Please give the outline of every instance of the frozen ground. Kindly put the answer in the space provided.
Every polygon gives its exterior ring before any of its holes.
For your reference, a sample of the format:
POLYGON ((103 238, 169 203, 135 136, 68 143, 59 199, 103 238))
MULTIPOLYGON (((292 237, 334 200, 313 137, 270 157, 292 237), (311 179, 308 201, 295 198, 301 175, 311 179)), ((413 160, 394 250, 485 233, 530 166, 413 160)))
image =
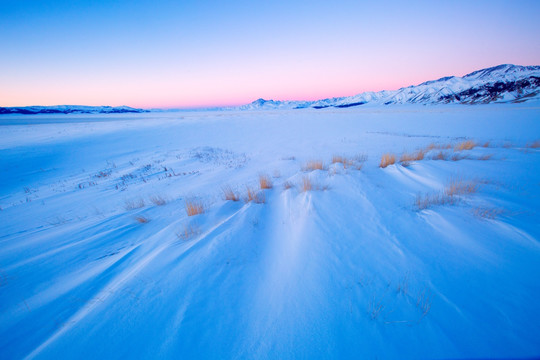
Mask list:
POLYGON ((540 107, 529 104, 471 106, 407 106, 263 112, 194 112, 114 115, 0 116, 0 359, 35 358, 264 358, 452 358, 531 357, 540 355, 540 225, 540 149, 531 145, 540 138, 540 107), (274 188, 263 190, 264 202, 226 201, 222 190, 225 186, 245 198, 248 186, 257 191, 260 173, 270 176, 274 188), (399 164, 399 155, 432 145, 422 160, 399 164), (203 204, 205 213, 189 217, 184 205, 190 201, 203 204), (398 162, 385 168, 378 167, 382 153, 395 152, 398 162), (468 189, 449 197, 443 191, 452 182, 468 189), (456 151, 454 147, 468 139, 480 144, 472 149, 456 151), (324 170, 309 170, 307 162, 323 160, 324 170), (331 164, 333 155, 342 155, 350 162, 331 164), (314 188, 305 192, 301 187, 309 180, 314 188))

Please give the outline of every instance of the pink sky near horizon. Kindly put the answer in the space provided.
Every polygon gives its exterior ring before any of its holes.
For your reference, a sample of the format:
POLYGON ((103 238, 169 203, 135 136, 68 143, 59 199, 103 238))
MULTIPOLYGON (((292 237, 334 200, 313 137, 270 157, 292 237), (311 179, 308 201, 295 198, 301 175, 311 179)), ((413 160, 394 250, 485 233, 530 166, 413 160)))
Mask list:
POLYGON ((278 100, 317 100, 332 97, 350 96, 367 91, 393 90, 446 76, 456 75, 461 76, 481 68, 498 65, 500 63, 487 63, 471 68, 451 71, 442 69, 430 68, 417 69, 402 67, 390 72, 383 68, 368 74, 359 71, 353 74, 342 71, 329 72, 323 76, 316 73, 309 74, 287 73, 258 75, 257 81, 252 84, 250 73, 245 77, 228 77, 220 80, 205 78, 170 81, 170 78, 124 78, 119 83, 109 84, 89 78, 85 81, 66 79, 43 84, 48 90, 44 94, 38 86, 34 90, 11 88, 10 94, 4 94, 0 91, 3 106, 56 105, 62 104, 127 106, 146 108, 181 108, 223 106, 233 106, 246 104, 260 98, 278 100), (27 103, 29 98, 35 99, 31 103, 27 103))

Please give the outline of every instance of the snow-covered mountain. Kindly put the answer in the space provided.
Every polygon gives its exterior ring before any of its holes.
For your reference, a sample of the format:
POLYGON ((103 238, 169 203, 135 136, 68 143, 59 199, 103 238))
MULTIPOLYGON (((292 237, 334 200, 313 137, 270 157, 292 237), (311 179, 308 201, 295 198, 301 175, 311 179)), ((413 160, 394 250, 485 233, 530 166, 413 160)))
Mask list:
POLYGON ((283 108, 287 109, 302 108, 313 108, 317 109, 330 107, 343 108, 371 104, 383 105, 398 104, 442 104, 450 103, 473 104, 521 102, 533 99, 540 100, 540 66, 523 66, 508 64, 493 67, 475 71, 462 77, 450 76, 391 91, 386 90, 378 92, 366 92, 348 97, 331 98, 314 101, 279 101, 259 99, 249 104, 239 107, 243 110, 258 109, 272 109, 283 108))
POLYGON ((137 113, 148 112, 148 110, 141 109, 124 106, 115 107, 107 106, 93 106, 71 105, 59 105, 55 106, 39 106, 17 107, 0 107, 0 114, 66 114, 77 113, 81 114, 104 113, 106 114, 111 113, 137 113))

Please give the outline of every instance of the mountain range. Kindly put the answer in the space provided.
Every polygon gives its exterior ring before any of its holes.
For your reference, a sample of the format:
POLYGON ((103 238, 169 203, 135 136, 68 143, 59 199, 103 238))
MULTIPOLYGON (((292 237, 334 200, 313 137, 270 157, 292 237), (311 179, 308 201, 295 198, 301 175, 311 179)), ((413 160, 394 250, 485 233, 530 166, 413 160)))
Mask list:
MULTIPOLYGON (((479 70, 470 73, 462 77, 456 76, 449 76, 394 90, 385 90, 377 92, 365 92, 352 96, 330 98, 312 101, 287 101, 258 99, 249 104, 237 107, 213 108, 205 110, 260 110, 283 109, 297 109, 310 108, 314 109, 333 108, 345 108, 366 105, 421 104, 476 104, 499 103, 518 103, 533 100, 540 100, 540 66, 524 66, 509 64, 505 64, 479 70)), ((155 109, 148 110, 123 106, 116 107, 102 106, 59 105, 53 106, 0 107, 0 114, 91 114, 134 113, 162 111, 174 111, 171 109, 167 110, 155 109)))
POLYGON ((337 108, 345 108, 370 104, 381 105, 404 104, 447 104, 451 103, 468 104, 507 103, 518 103, 535 99, 540 101, 540 66, 523 66, 507 64, 497 66, 475 71, 462 77, 450 76, 390 91, 386 90, 377 92, 364 92, 353 96, 332 98, 313 101, 280 101, 259 99, 249 104, 241 106, 237 109, 243 110, 262 109, 291 109, 310 108, 319 109, 332 107, 337 108))
POLYGON ((124 106, 115 107, 107 106, 94 106, 72 105, 59 105, 55 106, 38 106, 16 107, 0 107, 0 114, 100 114, 123 113, 137 113, 148 112, 148 110, 141 109, 124 106))

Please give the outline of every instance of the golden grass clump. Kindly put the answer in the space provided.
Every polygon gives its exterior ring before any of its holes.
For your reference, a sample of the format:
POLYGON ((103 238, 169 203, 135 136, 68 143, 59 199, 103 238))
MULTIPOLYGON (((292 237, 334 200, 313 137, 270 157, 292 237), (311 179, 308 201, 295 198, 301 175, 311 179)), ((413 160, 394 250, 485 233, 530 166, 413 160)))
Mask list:
POLYGON ((418 210, 423 210, 438 205, 456 204, 460 200, 459 196, 472 194, 477 192, 478 188, 478 181, 465 181, 458 179, 456 179, 447 184, 443 191, 430 194, 418 194, 415 199, 414 204, 418 210))
POLYGON ((485 143, 481 145, 482 147, 487 148, 490 146, 490 141, 489 141, 485 142, 485 143))
POLYGON ((252 188, 248 186, 246 186, 246 194, 244 198, 244 202, 248 203, 249 202, 253 202, 259 204, 266 203, 266 199, 265 195, 263 191, 257 191, 252 188))
POLYGON ((324 165, 323 161, 319 160, 311 160, 313 161, 309 161, 305 164, 304 169, 305 171, 324 170, 324 165))
POLYGON ((287 181, 286 180, 283 184, 284 191, 285 190, 287 190, 293 187, 293 184, 291 182, 287 181))
POLYGON ((269 176, 264 174, 260 174, 259 177, 259 181, 260 189, 271 189, 273 186, 272 181, 269 176))
POLYGON ((439 144, 431 143, 423 150, 426 152, 428 152, 435 149, 451 149, 452 147, 452 145, 448 143, 449 144, 439 144))
POLYGON ((380 168, 385 168, 390 165, 395 164, 396 160, 396 158, 394 154, 388 153, 386 153, 382 155, 380 163, 380 168))
POLYGON ((227 186, 222 187, 223 196, 224 200, 229 201, 239 201, 240 199, 239 195, 232 189, 232 187, 227 185, 227 186))
POLYGON ((472 140, 467 140, 460 143, 459 143, 454 147, 455 151, 471 150, 478 145, 477 143, 472 140))
POLYGON ((145 203, 143 199, 138 199, 136 200, 127 200, 126 199, 124 208, 127 210, 132 210, 144 207, 145 205, 145 203))
POLYGON ((193 198, 189 198, 185 200, 185 209, 188 216, 193 216, 204 213, 205 212, 205 208, 203 203, 199 199, 193 198))
POLYGON ((414 160, 419 161, 423 160, 425 155, 425 151, 421 149, 417 151, 414 155, 414 160))
POLYGON ((418 210, 423 210, 431 207, 437 205, 454 204, 457 200, 457 198, 438 192, 440 193, 427 194, 421 195, 423 194, 417 194, 415 201, 415 205, 418 210))
POLYGON ((158 195, 155 195, 150 197, 150 201, 157 206, 162 206, 166 204, 168 202, 164 198, 158 195))
POLYGON ((478 183, 475 181, 465 181, 458 179, 452 181, 445 187, 444 192, 446 196, 452 196, 470 194, 477 192, 478 188, 478 183))
POLYGON ((201 232, 200 228, 198 226, 189 224, 190 225, 186 225, 184 229, 176 234, 179 239, 185 241, 186 241, 199 235, 201 232))
POLYGON ((147 223, 151 220, 150 219, 141 215, 139 216, 137 216, 134 218, 137 222, 142 224, 143 223, 147 223))
POLYGON ((448 154, 446 152, 440 151, 438 153, 433 155, 432 158, 434 160, 448 160, 448 154))
POLYGON ((408 154, 410 153, 405 153, 401 155, 400 160, 401 163, 408 163, 414 161, 418 161, 423 160, 425 155, 426 151, 421 149, 414 153, 408 154))
POLYGON ((337 155, 333 155, 331 160, 332 164, 337 163, 343 163, 345 159, 343 156, 337 155))
MULTIPOLYGON (((351 158, 351 159, 344 156, 338 155, 333 155, 332 158, 331 163, 333 164, 340 163, 342 164, 344 169, 346 169, 355 165, 358 161, 356 158, 351 158)), ((360 164, 360 169, 361 167, 364 164, 360 164)))
POLYGON ((454 161, 458 161, 466 159, 470 158, 469 157, 468 155, 463 155, 459 153, 455 153, 451 156, 451 160, 454 161))
POLYGON ((409 162, 414 160, 413 155, 411 154, 405 153, 400 156, 400 162, 409 162))
POLYGON ((305 176, 302 179, 302 191, 305 192, 313 190, 313 184, 311 181, 309 177, 305 176))
POLYGON ((363 153, 356 155, 353 159, 355 166, 355 167, 357 170, 361 170, 364 164, 367 160, 368 158, 367 154, 363 153))
POLYGON ((490 160, 493 156, 493 154, 485 154, 487 155, 483 155, 479 157, 478 156, 478 160, 487 161, 485 160, 490 160))

